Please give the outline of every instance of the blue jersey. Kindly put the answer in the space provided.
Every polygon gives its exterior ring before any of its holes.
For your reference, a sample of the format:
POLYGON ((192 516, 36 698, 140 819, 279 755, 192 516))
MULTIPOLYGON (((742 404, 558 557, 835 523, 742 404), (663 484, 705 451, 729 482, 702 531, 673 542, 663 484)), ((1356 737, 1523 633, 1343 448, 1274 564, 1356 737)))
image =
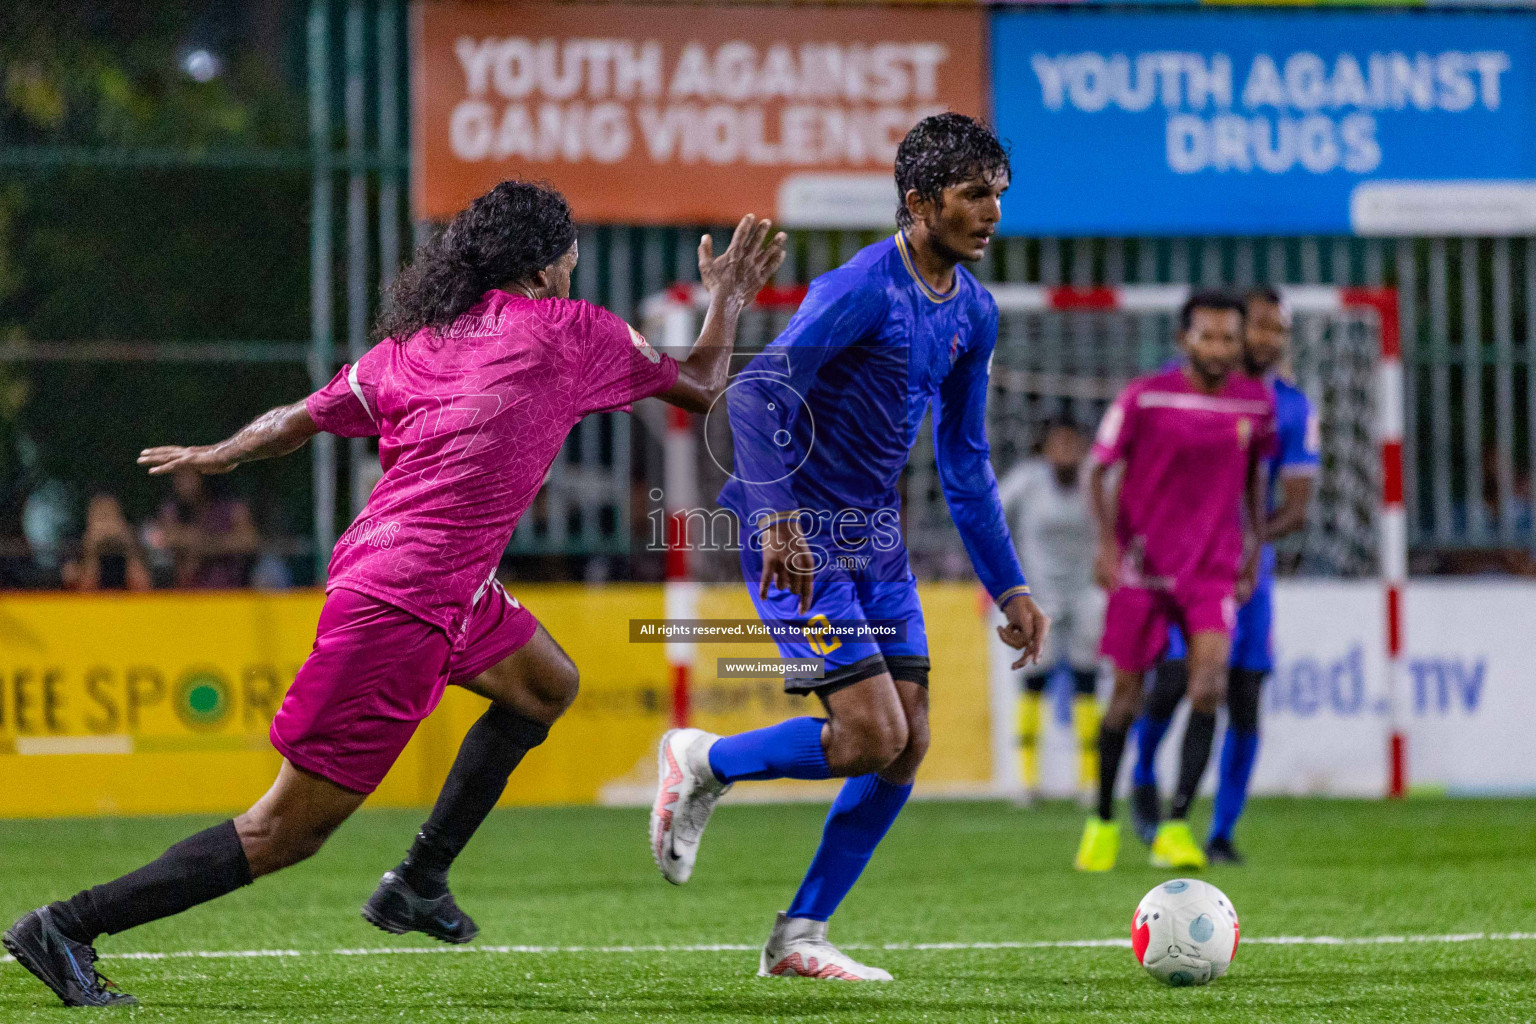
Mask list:
MULTIPOLYGON (((1282 476, 1315 475, 1319 466, 1319 428, 1309 400, 1301 390, 1279 376, 1272 376, 1269 382, 1275 395, 1278 444, 1275 453, 1266 461, 1266 507, 1272 511, 1278 503, 1278 482, 1282 476)), ((1261 561, 1261 576, 1272 577, 1275 567, 1275 557, 1272 545, 1265 545, 1261 561)))
POLYGON ((899 529, 898 483, 926 412, 935 398, 933 428, 939 479, 952 516, 981 582, 999 602, 1028 591, 1003 515, 985 431, 989 364, 996 340, 998 313, 994 298, 963 268, 956 267, 954 286, 938 294, 917 273, 902 233, 861 250, 844 265, 817 278, 786 330, 740 373, 728 391, 728 411, 734 439, 734 468, 718 500, 754 528, 770 517, 805 510, 839 541, 866 529, 899 529))

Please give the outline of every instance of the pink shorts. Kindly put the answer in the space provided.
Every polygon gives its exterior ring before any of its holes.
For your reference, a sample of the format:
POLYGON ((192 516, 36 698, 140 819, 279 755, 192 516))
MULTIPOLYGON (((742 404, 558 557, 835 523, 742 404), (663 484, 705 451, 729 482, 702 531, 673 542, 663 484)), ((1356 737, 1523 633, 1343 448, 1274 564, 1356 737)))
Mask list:
POLYGON ((1120 671, 1143 672, 1155 664, 1167 646, 1169 627, 1178 624, 1187 638, 1199 632, 1221 632, 1231 636, 1237 609, 1232 585, 1217 583, 1186 588, 1177 592, 1122 586, 1112 591, 1107 604, 1101 651, 1120 671))
POLYGON ((536 631, 537 619, 494 582, 473 607, 465 642, 455 650, 442 630, 386 602, 340 587, 328 593, 318 624, 314 647, 288 691, 269 731, 272 744, 293 764, 355 792, 371 793, 380 783, 419 725, 438 705, 446 685, 470 681, 526 644, 536 631))

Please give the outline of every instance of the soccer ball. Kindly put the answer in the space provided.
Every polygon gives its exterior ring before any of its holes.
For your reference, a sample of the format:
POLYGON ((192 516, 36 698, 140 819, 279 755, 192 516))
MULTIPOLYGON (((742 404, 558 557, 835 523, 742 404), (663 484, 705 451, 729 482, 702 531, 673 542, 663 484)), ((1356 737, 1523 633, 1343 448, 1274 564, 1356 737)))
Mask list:
POLYGON ((1238 916, 1229 898, 1213 885, 1195 879, 1175 879, 1156 886, 1140 901, 1132 920, 1132 948, 1138 960, 1154 978, 1174 987, 1203 985, 1225 974, 1235 954, 1239 936, 1238 916))

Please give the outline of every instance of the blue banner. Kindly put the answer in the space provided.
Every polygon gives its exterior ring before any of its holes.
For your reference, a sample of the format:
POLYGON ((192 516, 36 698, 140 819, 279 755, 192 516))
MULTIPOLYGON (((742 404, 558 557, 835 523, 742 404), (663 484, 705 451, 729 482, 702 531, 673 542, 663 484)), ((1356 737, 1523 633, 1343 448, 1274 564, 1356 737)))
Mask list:
POLYGON ((1381 12, 1207 11, 1136 13, 998 11, 991 19, 995 119, 1000 133, 1013 143, 1013 183, 1004 201, 1003 232, 1035 235, 1336 234, 1523 234, 1536 232, 1536 23, 1531 15, 1381 12))

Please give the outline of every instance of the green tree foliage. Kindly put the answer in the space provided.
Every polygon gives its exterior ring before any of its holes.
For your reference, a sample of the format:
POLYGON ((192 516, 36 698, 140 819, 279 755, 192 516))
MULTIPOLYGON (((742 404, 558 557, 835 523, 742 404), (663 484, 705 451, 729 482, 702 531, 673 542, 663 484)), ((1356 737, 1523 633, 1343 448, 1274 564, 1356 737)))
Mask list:
MULTIPOLYGON (((122 150, 209 154, 300 149, 305 145, 301 7, 278 0, 163 4, 110 0, 70 4, 11 0, 0 12, 0 150, 23 151, 41 159, 8 161, 0 170, 0 342, 302 340, 308 336, 308 169, 104 165, 98 155, 122 150), (218 62, 218 73, 200 82, 189 73, 189 56, 200 49, 218 62)), ((145 444, 211 441, 267 407, 303 394, 308 379, 299 365, 155 365, 120 363, 11 364, 0 381, 0 534, 15 534, 20 504, 41 479, 60 479, 82 498, 98 488, 118 493, 135 520, 151 514, 167 487, 136 470, 133 458, 145 444)), ((268 466, 233 482, 251 497, 267 527, 305 533, 309 467, 302 458, 268 466)))

